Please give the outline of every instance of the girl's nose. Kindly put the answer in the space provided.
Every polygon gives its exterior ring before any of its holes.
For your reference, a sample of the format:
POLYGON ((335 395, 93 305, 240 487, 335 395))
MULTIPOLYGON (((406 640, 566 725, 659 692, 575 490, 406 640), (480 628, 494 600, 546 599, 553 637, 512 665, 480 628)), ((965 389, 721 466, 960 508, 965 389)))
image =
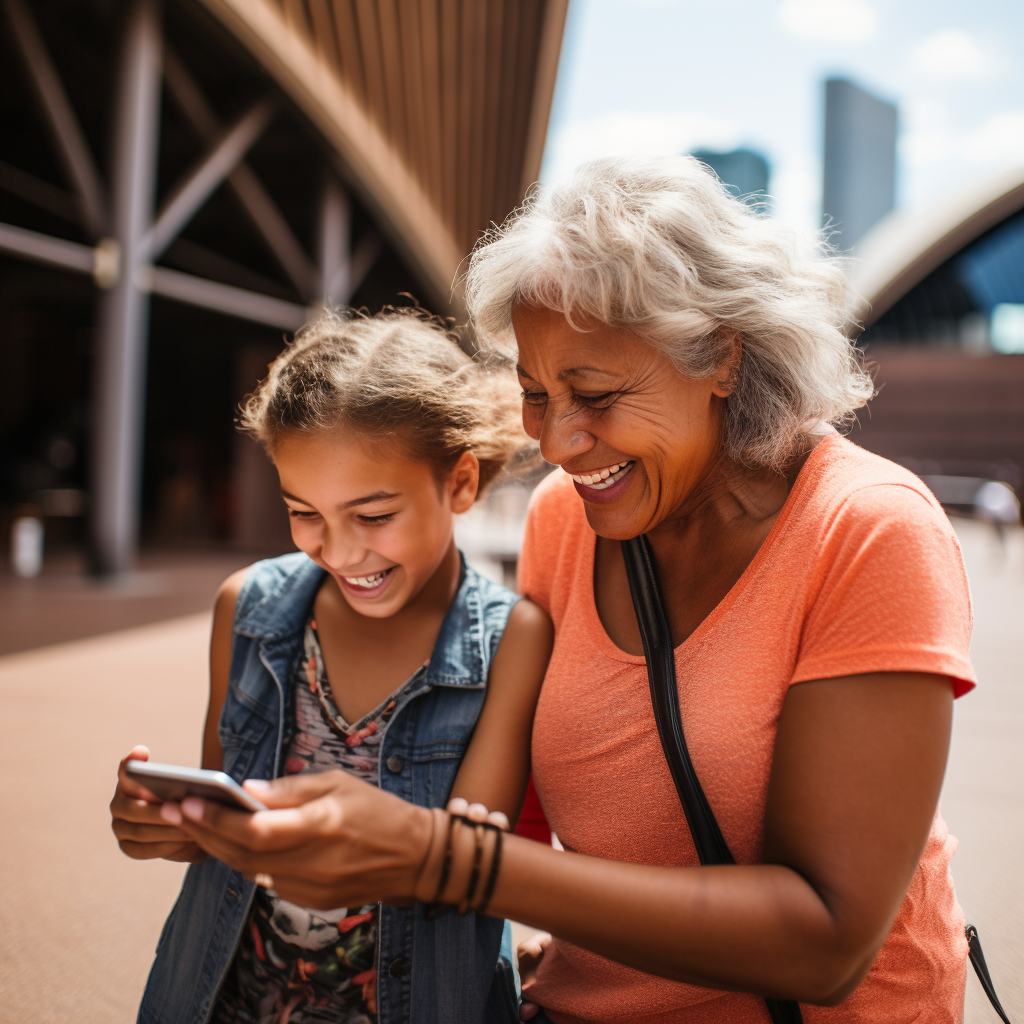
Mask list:
POLYGON ((327 528, 324 532, 321 545, 320 555, 325 565, 333 571, 340 572, 353 569, 366 561, 368 551, 353 534, 346 536, 347 531, 327 528))

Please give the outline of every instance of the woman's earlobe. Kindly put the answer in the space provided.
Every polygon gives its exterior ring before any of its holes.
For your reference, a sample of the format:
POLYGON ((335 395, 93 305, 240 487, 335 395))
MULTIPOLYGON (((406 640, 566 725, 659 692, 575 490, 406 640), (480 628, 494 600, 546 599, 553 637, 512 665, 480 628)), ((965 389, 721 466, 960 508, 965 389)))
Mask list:
POLYGON ((731 351, 728 358, 720 368, 721 377, 715 381, 713 390, 718 397, 727 398, 735 392, 737 386, 742 356, 742 339, 738 333, 733 333, 731 340, 731 351))
POLYGON ((728 374, 715 382, 714 391, 717 396, 723 398, 727 398, 735 392, 738 381, 738 368, 730 370, 728 374))

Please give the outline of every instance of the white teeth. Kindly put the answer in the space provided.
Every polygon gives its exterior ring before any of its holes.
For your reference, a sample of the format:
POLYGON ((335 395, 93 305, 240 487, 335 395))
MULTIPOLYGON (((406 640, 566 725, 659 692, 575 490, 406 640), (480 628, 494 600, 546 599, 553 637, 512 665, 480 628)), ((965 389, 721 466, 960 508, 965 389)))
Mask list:
POLYGON ((379 584, 389 570, 386 570, 382 572, 369 577, 343 577, 347 583, 369 589, 379 584))
POLYGON ((597 490, 603 490, 622 479, 634 464, 636 460, 629 460, 589 474, 571 474, 573 480, 579 483, 597 490))

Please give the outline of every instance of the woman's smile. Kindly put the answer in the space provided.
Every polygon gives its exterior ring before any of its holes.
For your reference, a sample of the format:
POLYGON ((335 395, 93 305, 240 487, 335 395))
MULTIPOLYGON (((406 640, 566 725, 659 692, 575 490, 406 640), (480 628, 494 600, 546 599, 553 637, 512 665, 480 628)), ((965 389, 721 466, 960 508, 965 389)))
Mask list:
POLYGON ((626 480, 636 464, 636 460, 627 460, 596 470, 585 473, 570 473, 576 490, 584 500, 600 503, 607 503, 618 499, 627 488, 626 480))

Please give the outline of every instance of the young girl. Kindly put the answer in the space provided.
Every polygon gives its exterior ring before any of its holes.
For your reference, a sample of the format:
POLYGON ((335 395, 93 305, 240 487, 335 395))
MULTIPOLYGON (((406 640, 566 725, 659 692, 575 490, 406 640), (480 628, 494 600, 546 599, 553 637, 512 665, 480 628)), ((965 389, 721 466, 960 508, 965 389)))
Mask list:
MULTIPOLYGON (((228 578, 216 598, 211 654, 211 691, 202 762, 241 781, 338 768, 424 807, 443 807, 453 796, 479 801, 498 812, 491 820, 515 819, 523 800, 533 711, 552 642, 551 623, 540 609, 468 568, 452 538, 454 515, 467 511, 523 441, 514 377, 469 359, 440 324, 418 311, 393 309, 376 316, 326 313, 299 333, 243 408, 242 428, 263 443, 278 471, 298 553, 261 562, 228 578)), ((429 916, 421 906, 370 905, 317 911, 285 901, 204 853, 162 816, 155 798, 125 776, 123 761, 111 810, 119 846, 129 857, 192 861, 181 894, 162 933, 138 1018, 143 1024, 268 1023, 394 1024, 414 1020, 428 1024, 516 1019, 507 924, 472 914, 429 916)), ((136 747, 127 757, 149 758, 146 747, 136 747)))

